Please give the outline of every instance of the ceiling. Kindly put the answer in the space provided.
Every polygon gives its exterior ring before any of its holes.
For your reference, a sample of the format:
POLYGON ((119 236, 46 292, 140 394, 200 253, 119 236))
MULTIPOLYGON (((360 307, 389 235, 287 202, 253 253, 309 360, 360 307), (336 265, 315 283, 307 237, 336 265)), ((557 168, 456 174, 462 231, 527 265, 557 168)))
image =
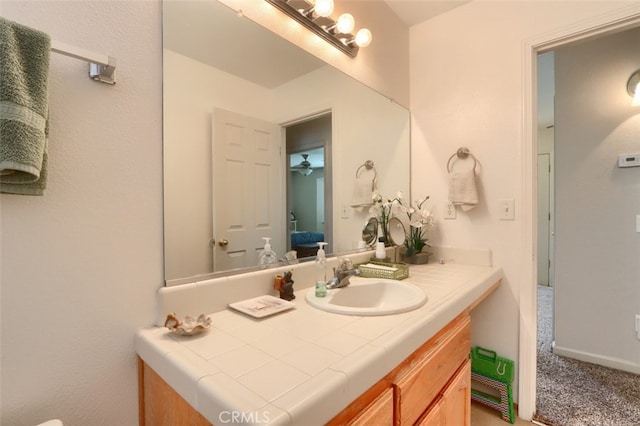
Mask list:
POLYGON ((470 2, 472 0, 383 0, 409 28, 410 27, 460 6, 470 2))

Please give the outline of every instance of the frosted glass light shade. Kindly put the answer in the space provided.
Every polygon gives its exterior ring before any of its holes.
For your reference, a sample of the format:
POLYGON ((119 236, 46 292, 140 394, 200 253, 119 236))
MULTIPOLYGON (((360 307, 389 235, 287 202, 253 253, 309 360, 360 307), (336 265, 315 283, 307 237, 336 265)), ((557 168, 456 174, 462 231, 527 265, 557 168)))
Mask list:
POLYGON ((355 43, 360 47, 365 47, 369 45, 371 43, 372 39, 372 35, 371 31, 365 28, 361 28, 357 33, 355 37, 355 43))
POLYGON ((632 106, 640 106, 640 82, 636 85, 635 92, 632 102, 632 106))
POLYGON ((315 8, 314 10, 317 15, 323 17, 329 17, 333 12, 334 8, 334 4, 333 0, 316 0, 315 4, 315 8))
POLYGON ((347 34, 352 32, 355 26, 355 19, 351 14, 345 13, 340 15, 336 23, 336 28, 339 33, 347 34))

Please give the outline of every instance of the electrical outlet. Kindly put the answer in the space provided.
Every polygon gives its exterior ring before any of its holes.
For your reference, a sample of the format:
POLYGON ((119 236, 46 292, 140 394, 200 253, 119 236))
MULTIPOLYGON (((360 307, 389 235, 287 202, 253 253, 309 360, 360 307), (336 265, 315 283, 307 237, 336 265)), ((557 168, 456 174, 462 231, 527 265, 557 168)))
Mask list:
POLYGON ((444 218, 445 219, 456 219, 456 206, 448 200, 445 205, 444 218))
POLYGON ((640 341, 640 314, 636 314, 635 317, 635 329, 637 336, 637 337, 640 341))

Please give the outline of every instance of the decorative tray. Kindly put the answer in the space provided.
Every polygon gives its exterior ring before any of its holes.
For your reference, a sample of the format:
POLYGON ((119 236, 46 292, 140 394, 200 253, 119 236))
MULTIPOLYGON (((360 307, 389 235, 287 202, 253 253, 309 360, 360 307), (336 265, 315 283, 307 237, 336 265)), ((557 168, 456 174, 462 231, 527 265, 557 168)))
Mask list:
POLYGON ((405 263, 394 263, 371 260, 369 262, 363 263, 355 266, 361 271, 360 276, 366 278, 375 278, 401 280, 407 278, 409 275, 409 266, 405 263))
POLYGON ((174 334, 189 336, 201 333, 209 328, 212 322, 211 318, 207 317, 203 314, 200 314, 197 318, 187 315, 181 322, 177 317, 175 313, 170 313, 167 317, 164 325, 174 334))
POLYGON ((296 304, 270 295, 265 295, 229 304, 231 308, 256 318, 261 318, 294 308, 295 308, 296 304))

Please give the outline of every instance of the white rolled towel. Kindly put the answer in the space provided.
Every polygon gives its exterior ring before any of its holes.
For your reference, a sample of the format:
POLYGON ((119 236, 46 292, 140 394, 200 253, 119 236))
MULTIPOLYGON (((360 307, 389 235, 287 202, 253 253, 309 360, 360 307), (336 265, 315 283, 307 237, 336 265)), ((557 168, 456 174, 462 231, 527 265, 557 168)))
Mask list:
POLYGON ((351 203, 351 207, 355 208, 373 205, 373 193, 375 190, 375 171, 369 170, 364 170, 356 178, 354 185, 351 203))
POLYGON ((455 205, 460 205, 463 211, 468 211, 475 207, 478 203, 478 197, 476 183, 475 168, 459 171, 453 171, 449 173, 449 201, 455 205))

